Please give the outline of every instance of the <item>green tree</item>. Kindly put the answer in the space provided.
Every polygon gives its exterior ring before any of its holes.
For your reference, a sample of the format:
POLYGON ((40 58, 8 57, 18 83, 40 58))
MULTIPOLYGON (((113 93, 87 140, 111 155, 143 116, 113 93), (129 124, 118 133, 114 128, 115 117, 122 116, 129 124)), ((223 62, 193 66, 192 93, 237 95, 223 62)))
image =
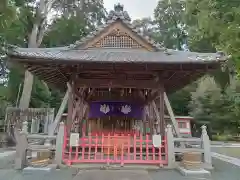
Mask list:
POLYGON ((206 52, 213 52, 217 50, 223 51, 227 54, 232 56, 231 60, 236 64, 239 70, 240 50, 240 39, 239 35, 240 17, 240 4, 238 1, 218 0, 186 0, 186 12, 185 19, 189 35, 188 36, 188 44, 191 50, 198 50, 206 52))
POLYGON ((196 121, 201 121, 210 122, 212 127, 215 132, 222 133, 230 133, 235 134, 239 133, 240 123, 240 114, 239 112, 240 106, 239 86, 240 85, 238 80, 233 80, 231 85, 223 92, 216 84, 213 78, 209 77, 205 77, 207 78, 202 79, 198 86, 197 90, 192 93, 192 100, 190 104, 191 114, 196 121))
POLYGON ((181 50, 184 43, 185 45, 186 41, 186 35, 185 24, 183 20, 184 10, 184 3, 183 1, 175 0, 170 0, 172 1, 166 0, 161 0, 163 1, 158 1, 157 7, 155 8, 154 15, 156 24, 158 27, 157 29, 159 34, 160 35, 155 38, 158 38, 158 41, 162 42, 166 48, 176 49, 181 50))

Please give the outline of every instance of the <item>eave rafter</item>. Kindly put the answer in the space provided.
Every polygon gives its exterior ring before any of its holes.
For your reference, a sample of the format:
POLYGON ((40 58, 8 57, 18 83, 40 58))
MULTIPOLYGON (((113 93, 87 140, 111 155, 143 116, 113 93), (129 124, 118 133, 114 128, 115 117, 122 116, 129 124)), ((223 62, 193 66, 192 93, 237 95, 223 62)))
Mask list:
MULTIPOLYGON (((166 80, 165 80, 163 85, 164 87, 164 89, 168 90, 169 93, 173 92, 177 89, 183 88, 184 87, 191 82, 195 81, 196 80, 205 74, 205 72, 201 72, 199 70, 196 74, 196 71, 194 74, 190 72, 187 72, 183 73, 180 77, 178 73, 178 77, 173 80, 171 80, 172 77, 176 75, 176 73, 174 73, 166 80)), ((157 88, 155 89, 153 89, 149 96, 146 98, 146 102, 150 102, 154 99, 156 99, 159 95, 158 91, 159 89, 157 88)), ((159 85, 160 87, 161 83, 159 82, 157 82, 159 85)))
POLYGON ((185 76, 190 73, 190 76, 204 72, 203 74, 211 69, 215 69, 217 64, 201 64, 197 66, 196 64, 177 64, 169 65, 163 64, 160 66, 154 66, 151 64, 137 64, 131 68, 125 64, 118 64, 112 63, 105 66, 102 64, 87 64, 83 63, 79 64, 67 64, 55 63, 51 62, 42 64, 39 62, 27 62, 23 61, 22 64, 24 64, 27 69, 42 80, 49 84, 52 84, 56 86, 62 86, 66 87, 65 85, 71 78, 75 74, 78 78, 78 86, 80 87, 103 88, 114 87, 127 88, 150 89, 158 89, 158 85, 157 82, 163 82, 167 92, 174 91, 184 86, 182 82, 187 84, 192 80, 185 76))
POLYGON ((115 79, 87 79, 79 78, 77 83, 76 83, 78 87, 84 87, 84 86, 88 87, 97 88, 130 88, 145 89, 149 89, 156 88, 156 82, 153 80, 133 80, 115 79))

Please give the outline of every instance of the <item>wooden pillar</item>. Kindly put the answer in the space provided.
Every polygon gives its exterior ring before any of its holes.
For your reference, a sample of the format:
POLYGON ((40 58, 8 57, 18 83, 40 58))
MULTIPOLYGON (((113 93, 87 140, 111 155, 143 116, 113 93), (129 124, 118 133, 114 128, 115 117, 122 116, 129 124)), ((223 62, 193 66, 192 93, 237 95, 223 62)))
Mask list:
POLYGON ((164 110, 164 89, 162 86, 159 90, 159 114, 160 122, 158 124, 160 131, 160 133, 163 137, 165 134, 165 125, 164 110))
POLYGON ((73 127, 75 132, 82 134, 82 129, 83 121, 82 121, 86 110, 87 108, 86 104, 84 104, 84 92, 85 88, 82 88, 79 92, 76 88, 73 90, 74 96, 75 106, 73 107, 72 120, 73 124, 74 122, 74 127, 73 127))
POLYGON ((82 96, 81 98, 80 96, 78 109, 77 112, 76 116, 77 114, 77 118, 78 124, 77 122, 78 126, 78 130, 81 135, 82 133, 82 121, 83 115, 82 116, 83 112, 84 105, 82 96))
POLYGON ((151 104, 153 108, 155 114, 156 120, 155 118, 155 123, 154 127, 156 135, 157 134, 161 134, 163 137, 165 134, 165 124, 164 120, 165 122, 164 115, 164 90, 162 86, 160 89, 159 87, 159 94, 158 98, 160 99, 157 99, 157 103, 153 100, 151 104))
POLYGON ((148 105, 149 117, 149 123, 150 133, 152 136, 153 133, 154 127, 154 123, 153 120, 154 122, 153 115, 153 109, 151 104, 148 105))
POLYGON ((147 123, 148 119, 147 118, 146 107, 144 107, 143 117, 142 122, 143 120, 143 135, 146 135, 147 131, 147 123))
MULTIPOLYGON (((54 133, 56 130, 61 120, 62 116, 63 113, 66 107, 68 99, 69 99, 69 92, 71 87, 69 86, 68 85, 68 90, 67 90, 60 106, 56 116, 55 117, 54 121, 49 125, 48 134, 50 135, 54 135, 54 133)), ((52 115, 53 117, 54 115, 54 111, 52 115)))
POLYGON ((68 97, 69 97, 68 100, 68 108, 67 119, 66 123, 67 129, 67 134, 69 134, 71 130, 72 124, 73 108, 73 99, 74 101, 73 94, 74 96, 73 91, 73 83, 67 85, 70 86, 69 89, 68 94, 69 92, 68 97))

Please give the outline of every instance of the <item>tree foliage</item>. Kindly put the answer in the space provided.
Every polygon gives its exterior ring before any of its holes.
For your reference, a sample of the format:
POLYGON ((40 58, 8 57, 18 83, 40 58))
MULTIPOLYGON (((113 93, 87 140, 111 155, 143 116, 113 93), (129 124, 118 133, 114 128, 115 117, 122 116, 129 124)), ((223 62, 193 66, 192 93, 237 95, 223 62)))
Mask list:
MULTIPOLYGON (((44 32, 41 45, 43 47, 50 47, 65 46, 75 42, 76 41, 85 36, 91 31, 95 29, 98 25, 104 22, 106 12, 103 6, 103 1, 64 0, 60 1, 55 1, 51 8, 51 18, 48 16, 41 16, 41 21, 47 18, 49 21, 45 22, 43 27, 38 26, 38 31, 40 34, 40 29, 44 27, 44 32)), ((5 44, 5 45, 10 44, 16 45, 20 47, 29 47, 29 39, 36 22, 36 13, 39 8, 40 4, 38 4, 36 0, 13 0, 11 2, 14 8, 10 7, 15 12, 11 15, 17 15, 15 21, 9 21, 12 19, 4 17, 4 21, 9 20, 8 26, 1 26, 0 32, 1 42, 5 44)), ((0 82, 4 81, 6 83, 0 83, 0 115, 4 116, 4 111, 6 106, 18 106, 19 102, 19 98, 22 92, 23 86, 24 70, 12 64, 7 67, 5 63, 2 63, 4 69, 8 69, 9 72, 5 78, 1 77, 0 82)), ((60 105, 63 94, 59 90, 51 89, 43 82, 36 77, 35 76, 32 90, 32 94, 30 103, 30 107, 55 107, 57 110, 60 105)), ((5 57, 5 48, 1 52, 1 57, 5 57)))
POLYGON ((211 77, 206 77, 201 80, 196 91, 192 93, 192 100, 190 104, 191 114, 196 121, 210 122, 212 127, 215 132, 220 133, 229 133, 236 134, 240 133, 240 96, 239 89, 240 85, 239 81, 234 79, 229 87, 224 92, 219 88, 211 77))
POLYGON ((169 0, 161 0, 163 1, 158 1, 158 4, 154 11, 155 21, 158 28, 157 28, 159 33, 158 40, 162 42, 166 48, 169 48, 181 50, 184 43, 185 45, 186 41, 186 35, 185 24, 183 20, 184 12, 184 5, 183 1, 175 0, 167 1, 169 0))

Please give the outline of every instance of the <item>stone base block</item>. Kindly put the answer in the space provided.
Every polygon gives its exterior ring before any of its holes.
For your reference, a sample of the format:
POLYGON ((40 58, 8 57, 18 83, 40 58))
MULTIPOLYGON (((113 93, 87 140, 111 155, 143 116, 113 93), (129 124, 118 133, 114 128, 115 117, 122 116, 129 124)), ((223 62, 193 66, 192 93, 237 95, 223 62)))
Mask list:
POLYGON ((34 174, 32 173, 36 174, 38 173, 41 174, 46 174, 51 172, 55 170, 56 170, 57 166, 58 165, 52 164, 49 165, 45 167, 27 167, 23 169, 22 173, 25 174, 34 174))
POLYGON ((203 169, 211 171, 212 170, 214 170, 214 166, 213 168, 212 164, 204 163, 203 162, 202 167, 203 169))
POLYGON ((182 167, 183 166, 178 166, 177 169, 183 176, 197 177, 202 178, 207 178, 211 177, 211 173, 208 171, 203 169, 195 170, 188 170, 182 167))

